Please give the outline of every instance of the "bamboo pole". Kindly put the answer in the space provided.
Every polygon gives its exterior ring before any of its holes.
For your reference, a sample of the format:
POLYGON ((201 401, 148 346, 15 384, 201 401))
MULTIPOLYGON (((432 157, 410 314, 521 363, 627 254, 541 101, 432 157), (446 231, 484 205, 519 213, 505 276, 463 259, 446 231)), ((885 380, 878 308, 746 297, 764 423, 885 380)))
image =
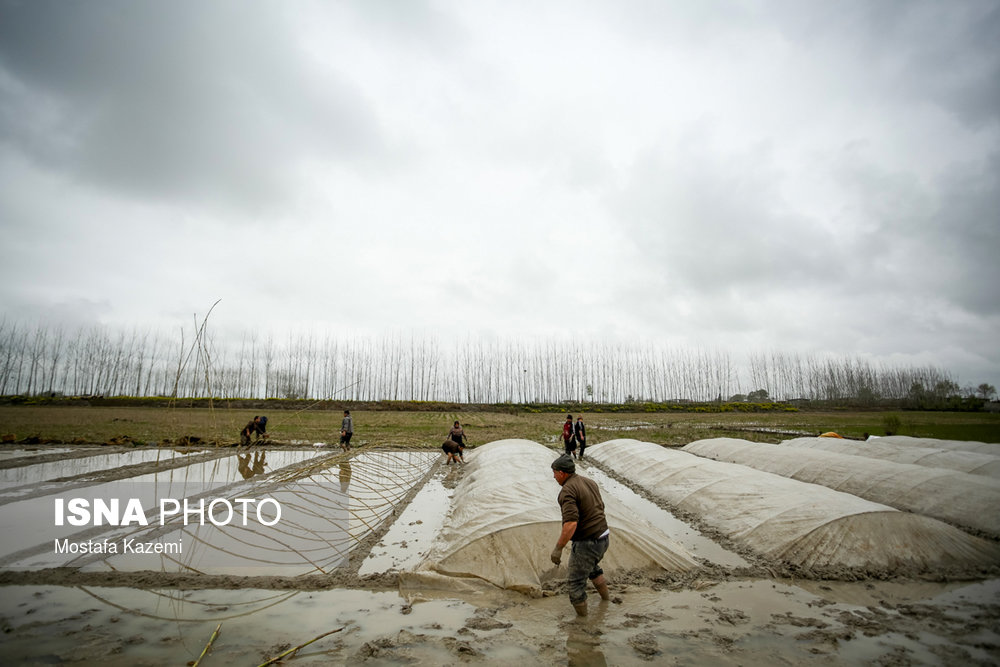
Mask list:
POLYGON ((259 665, 258 667, 266 667, 280 661, 287 656, 293 655, 301 649, 308 645, 313 643, 329 635, 342 631, 345 628, 341 627, 322 634, 306 642, 295 647, 291 648, 259 665))
POLYGON ((192 667, 197 667, 210 649, 212 645, 218 636, 219 635, 222 623, 220 622, 215 630, 211 636, 208 642, 198 658, 192 663, 192 667))

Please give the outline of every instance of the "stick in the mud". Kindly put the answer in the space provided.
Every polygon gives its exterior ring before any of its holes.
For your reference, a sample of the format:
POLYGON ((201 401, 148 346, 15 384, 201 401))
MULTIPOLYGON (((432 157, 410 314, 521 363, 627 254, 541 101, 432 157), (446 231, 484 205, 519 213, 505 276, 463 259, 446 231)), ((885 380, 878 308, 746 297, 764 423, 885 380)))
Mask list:
POLYGON ((218 636, 219 635, 222 623, 220 622, 215 630, 211 636, 208 642, 198 658, 192 663, 191 662, 192 667, 198 667, 198 666, 207 653, 218 636))
POLYGON ((258 667, 266 667, 279 661, 285 657, 295 653, 306 646, 322 638, 334 633, 342 631, 344 628, 342 627, 322 634, 302 644, 287 650, 279 655, 274 657, 259 665, 258 667))

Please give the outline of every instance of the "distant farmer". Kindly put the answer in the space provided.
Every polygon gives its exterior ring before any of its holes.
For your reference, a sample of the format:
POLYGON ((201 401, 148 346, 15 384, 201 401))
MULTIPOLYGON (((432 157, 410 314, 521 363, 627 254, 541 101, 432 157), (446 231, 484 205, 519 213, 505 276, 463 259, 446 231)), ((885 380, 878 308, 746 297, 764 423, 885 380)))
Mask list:
POLYGON ((448 435, 448 439, 464 447, 466 444, 464 431, 458 420, 456 420, 448 435))
POLYGON ((244 427, 240 434, 240 441, 241 445, 251 445, 250 439, 252 435, 256 436, 255 441, 263 437, 268 437, 266 431, 267 417, 261 416, 254 416, 252 420, 244 427))
POLYGON ((579 416, 574 427, 574 436, 579 449, 578 459, 583 459, 586 446, 586 432, 583 417, 579 416))
POLYGON ((558 566, 561 562, 562 551, 569 540, 573 543, 569 559, 567 580, 570 601, 579 616, 585 616, 587 612, 586 579, 591 580, 603 601, 610 598, 607 583, 599 564, 608 549, 609 541, 609 531, 604 512, 604 505, 597 483, 575 473, 575 464, 571 455, 564 454, 551 463, 554 478, 561 487, 558 498, 562 516, 562 528, 556 545, 550 557, 551 561, 558 566))
POLYGON ((464 464, 464 445, 449 439, 442 444, 442 449, 448 458, 446 465, 450 465, 452 462, 464 464))
POLYGON ((342 420, 340 443, 341 448, 346 452, 350 449, 350 441, 353 434, 353 422, 349 410, 344 410, 344 416, 342 420))
POLYGON ((564 444, 564 448, 565 454, 574 458, 576 457, 576 443, 574 433, 574 427, 572 415, 567 415, 566 420, 563 426, 562 437, 564 444))

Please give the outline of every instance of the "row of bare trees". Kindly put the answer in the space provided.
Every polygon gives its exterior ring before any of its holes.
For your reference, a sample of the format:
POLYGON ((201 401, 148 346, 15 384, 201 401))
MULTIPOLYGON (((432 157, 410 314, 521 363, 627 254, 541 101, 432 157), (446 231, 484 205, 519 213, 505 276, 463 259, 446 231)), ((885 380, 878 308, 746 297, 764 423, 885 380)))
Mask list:
POLYGON ((609 403, 766 399, 849 400, 863 404, 911 397, 916 387, 924 391, 959 390, 946 371, 933 367, 902 367, 863 359, 800 355, 774 351, 754 353, 739 364, 725 351, 669 348, 652 344, 509 339, 470 339, 447 344, 433 337, 399 334, 371 337, 295 334, 280 338, 249 332, 236 341, 219 341, 206 329, 207 318, 190 333, 182 329, 172 337, 141 330, 123 331, 94 326, 70 331, 61 327, 0 321, 0 395, 73 395, 338 399, 362 401, 385 400, 452 401, 471 403, 519 403, 575 401, 609 403))

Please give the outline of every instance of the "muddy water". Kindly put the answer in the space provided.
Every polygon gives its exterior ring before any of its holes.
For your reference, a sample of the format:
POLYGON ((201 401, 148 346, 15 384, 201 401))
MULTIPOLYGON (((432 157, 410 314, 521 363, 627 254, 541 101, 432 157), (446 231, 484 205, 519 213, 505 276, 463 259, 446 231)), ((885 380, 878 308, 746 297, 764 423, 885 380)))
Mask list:
MULTIPOLYGON (((476 610, 473 606, 459 600, 442 600, 409 606, 397 593, 342 589, 319 592, 244 591, 192 591, 43 587, 7 587, 0 606, 0 615, 8 632, 4 642, 5 661, 57 663, 79 661, 109 665, 180 664, 196 659, 219 623, 223 625, 206 665, 253 665, 328 631, 343 628, 300 653, 295 662, 353 661, 353 656, 379 650, 363 650, 366 642, 375 642, 391 629, 394 638, 403 630, 441 639, 453 635, 476 610)), ((440 664, 448 662, 449 651, 429 644, 426 656, 440 664)))
POLYGON ((450 470, 443 465, 411 501, 379 542, 372 549, 357 573, 362 576, 393 571, 397 572, 415 567, 428 552, 433 542, 443 527, 448 511, 453 490, 445 487, 443 480, 450 470))
POLYGON ((819 596, 787 580, 744 580, 704 583, 693 589, 657 591, 641 587, 611 585, 618 603, 591 603, 589 616, 577 619, 564 596, 533 599, 505 592, 462 599, 458 597, 405 600, 395 592, 340 589, 319 592, 146 590, 90 587, 8 586, 0 606, 5 631, 4 657, 13 664, 74 661, 112 665, 181 664, 197 657, 217 626, 223 624, 206 665, 252 665, 331 630, 342 629, 301 650, 295 664, 488 664, 492 665, 603 664, 833 665, 848 664, 996 664, 1000 642, 996 621, 997 580, 977 584, 885 589, 881 583, 869 584, 869 596, 883 601, 862 605, 835 601, 845 584, 833 583, 819 596))

